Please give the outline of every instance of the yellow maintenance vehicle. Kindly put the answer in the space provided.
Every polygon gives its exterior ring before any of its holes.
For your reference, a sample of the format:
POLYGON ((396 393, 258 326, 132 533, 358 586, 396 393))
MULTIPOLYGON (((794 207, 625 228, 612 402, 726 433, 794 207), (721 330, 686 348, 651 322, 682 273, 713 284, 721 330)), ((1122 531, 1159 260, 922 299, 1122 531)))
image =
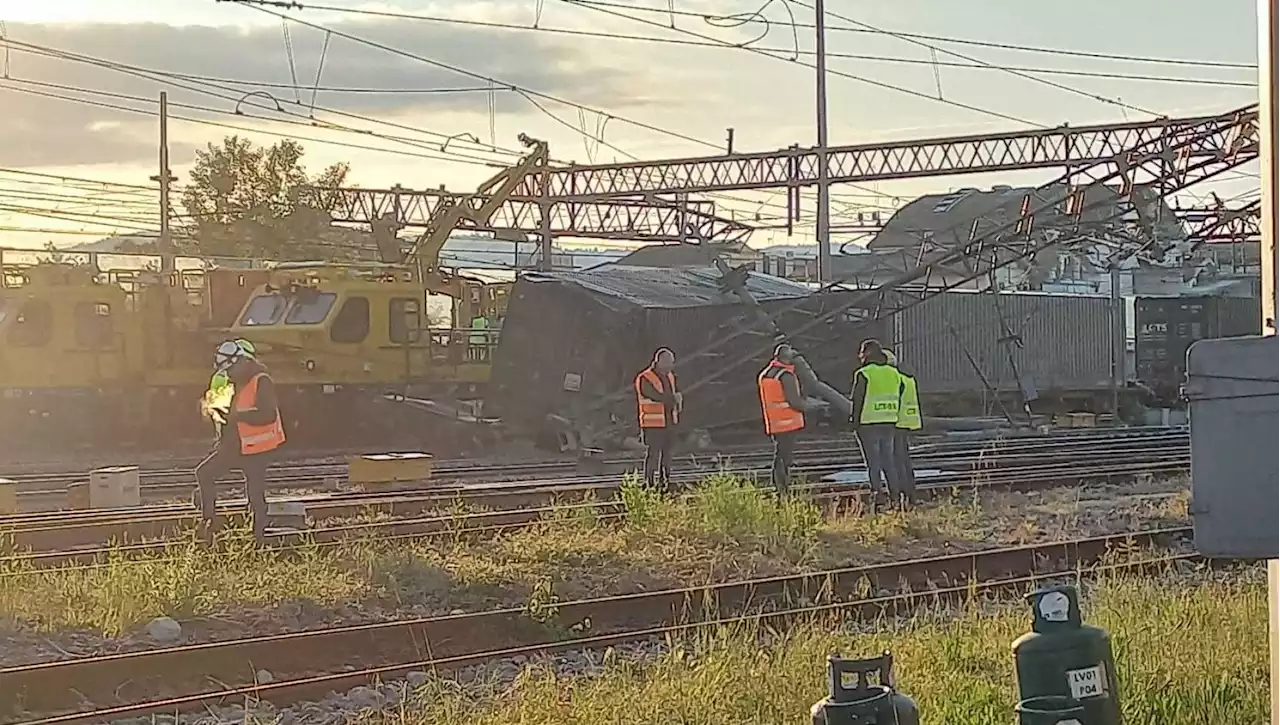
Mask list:
POLYGON ((511 286, 458 275, 439 266, 439 255, 451 232, 464 220, 483 225, 531 172, 547 164, 547 144, 520 136, 532 153, 481 185, 476 193, 439 206, 417 240, 403 250, 388 222, 374 226, 381 262, 362 264, 319 262, 278 263, 263 269, 212 269, 180 271, 165 275, 145 269, 103 271, 96 263, 43 262, 22 265, 0 258, 0 436, 10 449, 26 450, 36 443, 47 449, 132 441, 146 447, 163 447, 180 438, 207 436, 210 424, 200 414, 201 394, 209 384, 214 347, 222 339, 243 338, 251 341, 276 380, 291 440, 300 445, 357 445, 361 428, 378 440, 405 429, 398 418, 403 413, 382 398, 387 392, 425 391, 459 399, 478 398, 489 377, 489 362, 511 286))

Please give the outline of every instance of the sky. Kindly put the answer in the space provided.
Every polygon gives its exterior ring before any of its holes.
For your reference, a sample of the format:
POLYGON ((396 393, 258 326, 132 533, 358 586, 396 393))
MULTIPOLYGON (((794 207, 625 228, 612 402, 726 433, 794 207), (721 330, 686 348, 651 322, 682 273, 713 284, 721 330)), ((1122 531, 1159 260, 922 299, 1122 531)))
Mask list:
MULTIPOLYGON (((730 126, 739 152, 815 144, 814 84, 812 28, 785 25, 813 23, 809 0, 548 0, 404 0, 377 3, 331 0, 288 12, 291 21, 243 4, 210 0, 0 0, 0 34, 9 41, 0 65, 0 245, 25 247, 88 241, 111 226, 65 213, 108 215, 119 229, 155 229, 159 201, 149 177, 157 173, 157 95, 169 91, 171 165, 181 184, 198 150, 235 132, 266 145, 290 136, 303 143, 310 171, 345 160, 355 186, 469 189, 515 157, 520 132, 548 141, 553 159, 589 163, 720 154, 730 126), (716 47, 585 36, 585 32, 711 43, 716 47), (56 176, 137 186, 130 188, 61 181, 56 176), (16 212, 55 207, 61 219, 16 212), (434 17, 432 21, 390 17, 379 12, 434 17), (538 93, 529 99, 511 86, 538 93)), ((827 0, 828 97, 831 145, 1214 113, 1256 102, 1256 69, 1257 55, 1257 4, 1248 0, 1078 0, 1074 3, 827 0), (926 40, 927 48, 856 23, 887 31, 1079 53, 1179 60, 1180 64, 1126 61, 926 40), (953 64, 1005 66, 1032 71, 958 67, 953 64), (1044 69, 1106 76, 1048 75, 1044 69)), ((914 196, 968 186, 1039 184, 1055 176, 1049 171, 887 182, 833 190, 833 223, 849 223, 860 212, 886 212, 914 196)), ((715 197, 720 214, 772 221, 783 211, 781 194, 735 193, 715 197)), ((812 242, 812 199, 804 199, 805 218, 792 238, 779 231, 756 233, 752 244, 812 242)), ((1212 186, 1223 199, 1256 191, 1255 167, 1212 186)))

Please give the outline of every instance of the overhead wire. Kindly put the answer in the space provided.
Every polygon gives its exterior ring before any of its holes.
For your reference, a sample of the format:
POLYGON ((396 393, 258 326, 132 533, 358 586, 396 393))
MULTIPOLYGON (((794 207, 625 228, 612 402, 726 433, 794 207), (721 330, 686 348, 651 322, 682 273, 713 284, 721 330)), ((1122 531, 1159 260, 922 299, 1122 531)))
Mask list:
MULTIPOLYGON (((255 128, 177 114, 169 114, 168 119, 219 128, 244 133, 257 133, 279 138, 296 140, 358 150, 395 154, 407 157, 418 158, 435 161, 446 161, 477 165, 496 166, 494 162, 465 161, 433 154, 359 144, 292 133, 285 133, 255 128)), ((158 110, 154 111, 61 94, 6 85, 4 79, 0 79, 0 89, 59 100, 73 102, 118 111, 145 115, 154 117, 158 115, 158 110)), ((147 103, 158 103, 152 99, 146 99, 147 103)))
POLYGON ((279 18, 286 18, 305 26, 394 54, 478 80, 489 82, 513 90, 520 90, 542 99, 612 117, 619 121, 641 129, 678 138, 702 146, 720 150, 720 145, 685 134, 617 114, 610 113, 584 104, 573 102, 553 94, 543 92, 496 78, 449 63, 437 60, 393 46, 295 17, 264 6, 266 4, 302 10, 312 6, 294 2, 278 3, 269 0, 215 0, 243 7, 279 18))
MULTIPOLYGON (((722 150, 720 145, 682 133, 624 116, 506 81, 360 36, 341 30, 336 30, 314 22, 303 20, 263 6, 267 5, 303 10, 314 6, 294 2, 280 3, 269 0, 216 0, 242 6, 279 18, 288 18, 299 24, 396 55, 448 70, 469 77, 501 86, 518 93, 528 100, 536 99, 558 103, 573 108, 594 113, 645 130, 661 134, 713 149, 722 150)), ((540 104, 533 103, 537 109, 580 135, 589 135, 584 131, 556 116, 540 104)), ((603 145, 638 161, 636 157, 601 139, 592 137, 603 145)), ((752 205, 758 202, 722 194, 707 194, 718 198, 735 199, 752 205)))
MULTIPOLYGON (((1131 55, 1085 51, 1044 46, 1035 46, 957 37, 903 32, 897 35, 922 40, 1003 50, 1122 62, 1229 69, 1257 70, 1257 64, 1233 62, 1131 55)), ((592 5, 643 12, 697 18, 709 22, 717 17, 704 12, 671 9, 621 3, 604 0, 580 0, 580 4, 592 5)), ((830 32, 839 32, 857 34, 875 34, 875 31, 860 28, 826 24, 824 29, 830 32)), ((798 29, 815 29, 814 23, 796 22, 793 26, 798 29)), ((789 25, 776 21, 768 21, 773 25, 789 25)))
POLYGON ((0 168, 0 174, 7 174, 46 180, 60 184, 71 183, 97 184, 103 186, 137 191, 154 192, 154 188, 143 185, 91 179, 60 174, 37 172, 25 169, 0 168))
MULTIPOLYGON (((305 8, 322 11, 484 28, 595 38, 606 40, 629 41, 704 48, 739 48, 745 43, 726 44, 717 41, 673 38, 570 28, 563 28, 408 13, 393 11, 323 5, 307 3, 305 8)), ((976 70, 989 70, 1028 74, 1053 75, 1148 82, 1160 82, 1193 85, 1256 88, 1256 81, 1239 81, 1083 70, 1014 66, 983 61, 960 62, 855 53, 827 50, 826 57, 895 64, 936 66, 976 70)), ((746 40, 755 48, 772 53, 811 56, 817 54, 814 50, 798 48, 798 40, 795 48, 763 47, 746 40)), ((687 13, 700 17, 716 28, 731 28, 752 21, 745 20, 737 24, 719 24, 713 21, 751 15, 755 13, 742 13, 726 16, 687 13)), ((916 39, 914 34, 885 30, 867 31, 910 40, 916 39)), ((813 26, 797 23, 781 23, 766 19, 761 22, 795 29, 813 26)), ((582 1, 573 4, 609 7, 627 7, 619 4, 582 1)), ((275 83, 269 87, 291 88, 289 84, 275 83)), ((939 47, 938 52, 954 53, 939 47)), ((658 25, 669 30, 670 26, 658 25)))
MULTIPOLYGON (((1014 76, 1107 104, 1157 117, 1163 114, 1115 99, 1111 99, 1097 94, 1011 68, 1001 68, 979 58, 943 48, 933 44, 878 27, 833 11, 827 10, 826 14, 846 22, 852 23, 867 30, 923 47, 932 51, 942 53, 978 64, 985 67, 1005 72, 1014 76)), ((804 0, 788 0, 814 12, 816 8, 804 0)))
MULTIPOLYGON (((0 79, 0 84, 5 81, 38 87, 142 103, 158 105, 158 100, 153 98, 65 84, 11 77, 6 79, 0 79)), ((353 130, 341 127, 317 126, 313 124, 290 119, 278 119, 172 100, 167 103, 171 107, 212 114, 234 116, 273 123, 334 131, 353 130)), ((434 153, 440 153, 430 145, 406 138, 377 134, 376 137, 383 140, 396 141, 424 150, 431 159, 478 165, 494 166, 503 165, 496 161, 461 153, 443 152, 452 156, 430 156, 434 153)), ((399 153, 398 149, 382 149, 390 153, 399 153)), ((330 142, 322 139, 308 139, 324 143, 330 142)), ((273 134, 287 138, 294 137, 289 135, 273 134)), ((171 114, 169 118, 181 118, 171 114)))
MULTIPOLYGON (((435 137, 441 141, 462 145, 473 145, 486 151, 508 155, 521 155, 519 151, 484 144, 478 140, 472 141, 463 138, 463 134, 450 134, 341 110, 310 104, 311 114, 301 114, 282 108, 290 102, 266 93, 274 105, 267 106, 251 101, 240 88, 234 88, 235 81, 223 82, 197 77, 189 77, 169 71, 141 66, 22 41, 10 39, 0 40, 27 52, 93 65, 158 83, 170 85, 192 92, 211 96, 264 110, 272 111, 319 124, 325 128, 350 131, 376 137, 381 135, 368 129, 351 128, 314 118, 315 110, 352 119, 435 137), (241 95, 227 96, 201 88, 174 83, 171 79, 183 80, 241 95)), ((304 106, 299 99, 294 105, 304 106)), ((277 84, 287 88, 293 87, 286 84, 277 84)), ((398 141, 402 137, 387 137, 398 141)))
MULTIPOLYGON (((951 99, 942 98, 894 84, 877 80, 845 71, 827 68, 828 75, 849 79, 860 83, 951 106, 972 112, 1039 128, 1048 128, 1049 126, 1016 116, 951 99)), ((728 48, 736 48, 765 57, 783 61, 807 68, 816 70, 816 66, 772 51, 763 50, 747 44, 735 43, 679 27, 669 27, 653 21, 581 2, 581 0, 562 0, 564 3, 607 15, 717 43, 728 48)))
MULTIPOLYGON (((201 89, 195 89, 150 77, 146 74, 164 76, 174 75, 167 71, 145 68, 80 54, 76 54, 44 46, 17 41, 16 44, 22 46, 19 50, 47 55, 64 60, 72 60, 131 74, 156 82, 163 83, 221 98, 230 102, 233 98, 201 89)), ((298 136, 296 134, 284 135, 268 131, 261 131, 221 124, 233 130, 242 130, 246 132, 260 132, 282 137, 313 141, 351 148, 422 157, 434 160, 454 160, 452 159, 441 159, 433 155, 411 154, 392 149, 385 149, 312 137, 298 136)), ((173 106, 210 113, 247 117, 276 123, 314 127, 314 119, 303 121, 284 119, 267 118, 237 111, 233 111, 179 102, 170 102, 173 106)), ((8 80, 35 85, 39 85, 77 92, 100 95, 150 104, 157 102, 153 99, 72 86, 20 79, 11 78, 8 80)), ((581 132, 539 104, 533 96, 524 89, 510 89, 515 91, 531 102, 540 111, 572 130, 581 132)), ((243 98, 237 100, 237 108, 241 105, 247 105, 268 110, 280 110, 278 99, 271 98, 277 104, 275 109, 255 103, 246 103, 243 98)), ((493 166, 499 165, 489 160, 460 154, 454 154, 471 162, 493 166)), ((186 121, 216 126, 220 124, 204 119, 195 119, 187 117, 170 115, 170 117, 186 121)), ((383 134, 369 134, 377 137, 412 143, 412 140, 383 134)), ((330 130, 351 130, 325 123, 325 127, 335 126, 330 130)), ((89 102, 84 99, 62 98, 66 100, 80 102, 89 102)), ((719 198, 732 199, 737 198, 721 194, 719 198)), ((140 113, 138 109, 115 108, 118 110, 130 110, 140 113)), ((621 152, 615 145, 608 144, 612 148, 621 152)), ((605 114, 606 121, 614 116, 605 114)), ((519 152, 502 150, 508 153, 515 154, 519 152)), ((627 153, 628 158, 637 158, 627 153)), ((334 113, 332 109, 323 109, 334 113)), ((354 131, 364 133, 360 129, 354 131)), ((744 200, 751 204, 751 200, 744 200)), ((395 126, 400 124, 389 124, 395 126)))
MULTIPOLYGON (((216 109, 183 104, 189 109, 193 108, 206 112, 240 116, 262 120, 334 131, 347 131, 368 137, 397 142, 419 148, 474 161, 482 158, 450 151, 445 147, 451 142, 465 146, 472 143, 464 139, 461 134, 450 135, 334 109, 316 107, 324 112, 432 136, 440 136, 441 141, 430 143, 422 140, 384 134, 366 129, 350 127, 316 118, 312 115, 294 112, 284 108, 281 101, 268 93, 273 105, 265 105, 245 95, 242 90, 206 81, 188 81, 217 88, 221 93, 175 81, 167 71, 147 68, 11 39, 0 40, 19 51, 85 64, 141 78, 153 82, 220 99, 235 104, 234 110, 216 109), (239 109, 244 106, 289 116, 297 120, 281 119, 249 115, 239 109), (240 95, 226 95, 227 92, 240 95)), ((506 155, 520 155, 516 151, 498 148, 486 148, 484 144, 474 143, 481 151, 506 155)), ((111 95, 106 91, 97 91, 102 95, 111 95)), ((95 92, 91 89, 80 89, 86 92, 95 92)), ((19 80, 11 76, 5 80, 19 80)))

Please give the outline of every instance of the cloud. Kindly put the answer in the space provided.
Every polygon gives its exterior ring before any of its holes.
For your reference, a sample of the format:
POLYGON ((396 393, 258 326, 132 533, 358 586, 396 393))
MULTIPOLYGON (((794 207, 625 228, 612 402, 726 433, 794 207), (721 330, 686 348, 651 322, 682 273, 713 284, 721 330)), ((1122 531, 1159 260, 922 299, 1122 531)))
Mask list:
MULTIPOLYGON (((244 81, 279 85, 264 89, 290 112, 307 113, 325 41, 324 32, 291 23, 289 53, 280 26, 189 26, 95 23, 91 24, 9 24, 9 39, 134 66, 241 82, 214 88, 193 79, 176 82, 229 97, 222 99, 95 66, 12 50, 9 63, 11 78, 152 98, 167 88, 173 113, 244 125, 246 120, 179 107, 188 103, 232 112, 238 98, 255 88, 244 81)), ((594 68, 588 52, 561 37, 462 26, 377 19, 325 21, 325 26, 530 89, 614 109, 640 104, 649 87, 642 71, 594 68)), ((130 163, 155 156, 155 120, 147 116, 11 91, 12 87, 152 110, 154 105, 76 93, 63 89, 0 80, 0 155, 7 167, 130 163)), ((340 93, 323 88, 425 90, 485 87, 486 82, 336 36, 330 36, 315 104, 376 117, 431 114, 488 113, 487 92, 340 93)), ((495 94, 497 114, 530 113, 529 103, 510 91, 495 94)), ((272 115, 247 104, 275 105, 260 93, 245 101, 244 111, 256 115, 272 115)), ((193 148, 179 143, 171 148, 173 164, 189 161, 193 148)), ((327 120, 343 124, 341 117, 328 115, 327 120)))

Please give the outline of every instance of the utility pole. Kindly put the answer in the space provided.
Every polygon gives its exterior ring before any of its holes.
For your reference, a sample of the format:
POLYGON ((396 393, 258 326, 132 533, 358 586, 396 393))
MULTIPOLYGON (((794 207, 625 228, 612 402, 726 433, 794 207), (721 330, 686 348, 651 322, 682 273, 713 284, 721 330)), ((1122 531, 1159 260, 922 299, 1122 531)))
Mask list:
POLYGON ((831 267, 829 200, 828 145, 826 78, 825 17, 824 0, 814 0, 816 39, 816 102, 818 182, 817 199, 817 224, 816 231, 818 250, 818 281, 824 284, 834 280, 831 267))
POLYGON ((552 206, 550 198, 550 174, 548 161, 543 160, 539 175, 539 192, 540 226, 539 245, 540 253, 537 266, 538 271, 553 272, 553 239, 551 222, 552 206))
POLYGON ((159 99, 159 174, 150 178, 160 184, 160 234, 157 246, 161 259, 161 272, 165 275, 174 272, 175 258, 170 226, 170 185, 174 179, 171 175, 169 165, 167 122, 168 118, 167 92, 161 91, 159 99))
MULTIPOLYGON (((1277 253, 1277 245, 1280 241, 1280 124, 1280 53, 1280 0, 1259 0, 1260 65, 1260 96, 1259 113, 1261 185, 1261 241, 1260 260, 1262 289, 1260 322, 1262 335, 1277 335, 1277 313, 1280 306, 1276 277, 1280 272, 1280 257, 1277 253)), ((1280 560, 1270 560, 1268 566, 1270 683, 1271 725, 1280 725, 1280 560)))

